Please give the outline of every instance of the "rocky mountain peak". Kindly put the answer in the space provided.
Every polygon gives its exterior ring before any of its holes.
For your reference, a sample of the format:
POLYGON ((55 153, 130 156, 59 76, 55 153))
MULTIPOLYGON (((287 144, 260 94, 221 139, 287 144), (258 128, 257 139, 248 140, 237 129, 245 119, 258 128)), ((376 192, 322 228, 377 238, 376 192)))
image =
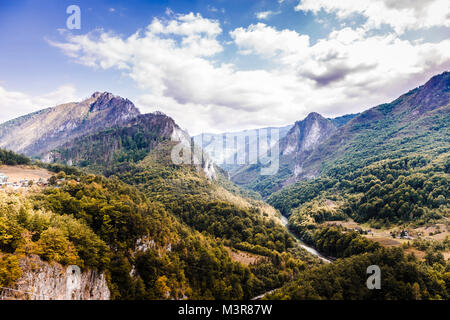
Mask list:
POLYGON ((138 110, 132 102, 119 96, 116 96, 111 93, 107 92, 96 92, 87 100, 92 100, 90 107, 90 112, 95 112, 107 109, 115 109, 121 113, 125 114, 121 116, 128 116, 128 118, 133 118, 140 114, 138 110))
POLYGON ((90 97, 78 103, 70 103, 64 104, 22 117, 16 120, 11 121, 7 124, 0 124, 0 147, 23 153, 29 156, 38 156, 51 150, 63 144, 68 141, 77 137, 115 126, 119 126, 137 117, 140 113, 131 101, 107 92, 96 92, 90 97))
POLYGON ((309 121, 314 120, 323 119, 327 120, 325 118, 318 113, 316 112, 312 112, 307 115, 307 117, 302 121, 309 121))
POLYGON ((296 122, 293 128, 288 133, 285 138, 281 140, 280 145, 283 155, 298 154, 299 152, 312 150, 316 145, 330 135, 337 128, 330 121, 319 114, 315 112, 311 112, 305 119, 296 122))

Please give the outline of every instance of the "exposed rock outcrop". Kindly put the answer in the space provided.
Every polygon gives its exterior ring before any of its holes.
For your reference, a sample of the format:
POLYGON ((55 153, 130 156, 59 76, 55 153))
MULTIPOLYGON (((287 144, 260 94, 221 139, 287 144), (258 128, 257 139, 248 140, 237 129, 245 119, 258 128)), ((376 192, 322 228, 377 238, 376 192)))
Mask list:
POLYGON ((110 293, 104 273, 91 270, 84 270, 83 272, 77 267, 72 266, 64 267, 56 263, 49 263, 42 261, 38 256, 33 256, 21 260, 22 276, 16 282, 14 290, 3 290, 2 295, 4 299, 48 300, 110 300, 110 293))

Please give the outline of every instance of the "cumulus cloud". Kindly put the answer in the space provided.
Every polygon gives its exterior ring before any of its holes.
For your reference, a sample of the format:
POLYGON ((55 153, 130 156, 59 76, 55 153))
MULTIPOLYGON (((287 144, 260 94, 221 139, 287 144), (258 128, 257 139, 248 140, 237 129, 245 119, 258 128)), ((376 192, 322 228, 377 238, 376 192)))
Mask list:
POLYGON ((359 15, 365 17, 367 20, 364 27, 368 29, 378 28, 384 24, 391 26, 398 34, 402 34, 407 30, 415 30, 441 26, 450 27, 450 2, 447 0, 347 0, 343 1, 323 0, 301 0, 299 4, 294 9, 298 11, 310 11, 317 14, 319 11, 323 10, 328 13, 335 13, 339 19, 348 19, 353 15, 359 15))
POLYGON ((19 116, 46 108, 73 101, 77 101, 76 90, 72 85, 65 85, 52 92, 37 96, 32 96, 22 92, 14 91, 9 91, 0 86, 0 123, 10 120, 19 116))
POLYGON ((328 116, 334 116, 361 111, 376 104, 385 102, 421 83, 434 74, 450 68, 450 39, 433 43, 402 40, 394 33, 374 35, 363 26, 355 28, 345 28, 331 32, 328 36, 313 43, 308 36, 289 29, 280 30, 262 23, 234 29, 229 34, 239 53, 245 55, 253 55, 267 62, 267 67, 242 70, 234 64, 221 62, 218 57, 224 49, 221 39, 225 36, 218 21, 205 18, 198 14, 191 13, 184 15, 174 15, 166 19, 155 18, 146 28, 128 37, 121 36, 101 30, 83 35, 66 35, 64 42, 50 42, 77 62, 93 68, 118 70, 131 78, 145 93, 135 99, 137 105, 143 112, 162 110, 193 134, 204 132, 217 132, 291 123, 304 117, 313 110, 328 116))
POLYGON ((279 31, 274 28, 262 23, 259 23, 255 25, 251 25, 247 28, 238 28, 230 32, 231 37, 241 50, 241 54, 246 54, 255 53, 266 56, 273 56, 281 52, 289 54, 290 53, 299 53, 305 50, 309 45, 309 35, 300 35, 295 31, 284 29, 286 30, 279 31))
POLYGON ((277 30, 263 24, 236 29, 231 35, 243 53, 252 54, 268 57, 278 62, 279 66, 287 68, 296 73, 298 77, 297 81, 304 81, 311 80, 316 84, 316 88, 326 86, 328 91, 330 85, 341 88, 342 92, 352 91, 354 87, 367 92, 372 92, 367 98, 369 102, 372 95, 381 95, 387 98, 392 94, 389 89, 383 89, 388 83, 397 89, 400 87, 406 90, 408 86, 419 78, 423 81, 437 70, 446 70, 450 65, 450 58, 447 53, 450 49, 450 40, 444 40, 437 43, 415 42, 399 39, 395 34, 377 35, 368 35, 364 28, 351 29, 347 27, 330 33, 327 38, 321 39, 311 46, 306 38, 291 30, 277 30))

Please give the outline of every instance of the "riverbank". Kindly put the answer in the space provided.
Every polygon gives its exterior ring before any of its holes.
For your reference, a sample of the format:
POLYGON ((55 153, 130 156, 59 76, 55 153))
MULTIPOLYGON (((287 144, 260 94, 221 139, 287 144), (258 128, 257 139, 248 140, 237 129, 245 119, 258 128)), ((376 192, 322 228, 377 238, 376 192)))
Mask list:
POLYGON ((332 261, 330 258, 326 257, 319 252, 314 248, 310 246, 307 245, 293 233, 289 230, 288 225, 288 221, 287 217, 283 216, 282 216, 281 220, 283 225, 285 226, 289 234, 291 234, 296 240, 299 245, 310 253, 316 256, 326 263, 331 263, 332 261))

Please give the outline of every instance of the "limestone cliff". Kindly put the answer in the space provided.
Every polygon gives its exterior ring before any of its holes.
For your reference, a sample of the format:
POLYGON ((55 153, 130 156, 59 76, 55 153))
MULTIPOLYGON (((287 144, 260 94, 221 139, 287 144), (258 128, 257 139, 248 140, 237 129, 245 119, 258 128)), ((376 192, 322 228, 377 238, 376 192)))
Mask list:
POLYGON ((63 267, 62 265, 55 263, 47 263, 36 256, 32 256, 21 260, 22 276, 16 282, 13 290, 3 289, 2 294, 2 299, 39 300, 110 300, 110 293, 104 273, 91 270, 85 270, 81 271, 78 267, 74 266, 63 267))

